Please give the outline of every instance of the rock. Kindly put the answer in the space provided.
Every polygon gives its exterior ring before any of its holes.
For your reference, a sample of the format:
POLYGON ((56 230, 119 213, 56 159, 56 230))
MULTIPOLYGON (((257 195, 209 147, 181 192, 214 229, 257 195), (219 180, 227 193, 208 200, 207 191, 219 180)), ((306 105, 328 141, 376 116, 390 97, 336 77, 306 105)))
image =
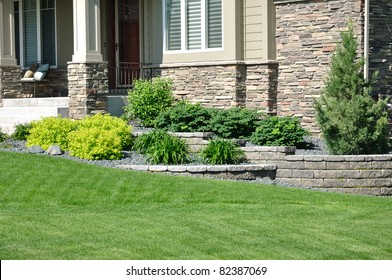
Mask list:
POLYGON ((41 146, 37 145, 34 145, 28 148, 28 152, 34 154, 43 153, 44 151, 41 146))
POLYGON ((51 145, 53 146, 50 146, 46 152, 50 155, 62 155, 63 153, 63 151, 60 146, 56 145, 51 145))

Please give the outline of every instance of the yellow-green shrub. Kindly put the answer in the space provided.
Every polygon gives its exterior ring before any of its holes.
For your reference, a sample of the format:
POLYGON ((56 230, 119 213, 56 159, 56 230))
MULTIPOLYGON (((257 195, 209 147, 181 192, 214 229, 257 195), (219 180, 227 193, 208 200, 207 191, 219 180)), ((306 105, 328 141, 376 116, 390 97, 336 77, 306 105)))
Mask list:
POLYGON ((34 121, 31 124, 30 134, 27 138, 27 146, 37 145, 41 146, 45 151, 51 145, 57 144, 64 150, 68 150, 68 134, 73 131, 77 128, 77 122, 73 120, 65 118, 57 117, 47 117, 40 120, 34 121))
POLYGON ((128 125, 127 122, 118 118, 107 115, 98 114, 93 116, 88 116, 78 122, 78 129, 70 133, 68 137, 70 154, 77 157, 91 160, 108 159, 120 159, 122 155, 121 151, 125 148, 129 147, 131 143, 131 126, 128 125))
POLYGON ((69 134, 69 149, 71 155, 77 157, 90 160, 109 159, 120 159, 122 156, 122 140, 115 130, 105 130, 98 127, 92 127, 88 128, 81 128, 69 134))
POLYGON ((121 139, 121 144, 123 148, 129 147, 132 141, 132 137, 131 133, 132 127, 128 125, 126 121, 116 117, 111 116, 108 114, 97 114, 93 116, 87 116, 83 119, 79 121, 78 129, 98 128, 104 131, 112 131, 118 135, 121 139))

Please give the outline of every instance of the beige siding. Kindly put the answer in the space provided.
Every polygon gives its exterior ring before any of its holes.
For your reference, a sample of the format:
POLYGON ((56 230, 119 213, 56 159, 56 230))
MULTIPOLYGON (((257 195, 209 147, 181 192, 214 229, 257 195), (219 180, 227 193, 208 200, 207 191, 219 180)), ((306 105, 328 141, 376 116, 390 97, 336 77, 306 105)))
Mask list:
POLYGON ((67 62, 72 61, 73 47, 73 6, 72 1, 67 1, 59 0, 55 2, 57 6, 56 12, 57 20, 57 64, 58 68, 67 68, 67 62))
POLYGON ((275 27, 274 20, 274 5, 272 0, 244 0, 244 56, 246 60, 259 59, 275 59, 275 47, 274 31, 275 27))

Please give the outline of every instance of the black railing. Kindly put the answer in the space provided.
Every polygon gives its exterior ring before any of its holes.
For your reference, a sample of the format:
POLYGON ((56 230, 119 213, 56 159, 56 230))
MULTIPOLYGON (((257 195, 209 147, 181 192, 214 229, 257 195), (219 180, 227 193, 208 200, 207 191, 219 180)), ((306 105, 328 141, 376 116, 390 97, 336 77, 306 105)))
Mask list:
POLYGON ((126 94, 131 88, 132 90, 134 80, 141 79, 152 79, 152 69, 143 67, 143 64, 138 63, 120 62, 118 63, 109 64, 108 68, 109 72, 109 85, 110 89, 109 94, 126 94))

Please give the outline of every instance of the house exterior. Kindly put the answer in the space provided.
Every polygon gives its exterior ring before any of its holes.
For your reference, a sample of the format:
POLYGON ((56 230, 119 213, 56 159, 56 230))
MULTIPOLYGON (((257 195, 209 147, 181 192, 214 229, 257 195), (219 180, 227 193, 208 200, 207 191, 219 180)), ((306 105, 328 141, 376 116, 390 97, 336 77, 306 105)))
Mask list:
POLYGON ((150 0, 0 0, 0 100, 25 97, 31 88, 21 83, 21 75, 34 62, 45 62, 51 65, 47 83, 37 83, 38 90, 52 96, 69 95, 69 116, 77 119, 89 114, 104 110, 107 105, 107 95, 130 87, 134 78, 157 76, 171 77, 174 81, 176 98, 185 98, 193 102, 201 102, 204 106, 225 107, 238 106, 263 109, 270 114, 297 116, 301 118, 303 125, 315 134, 319 133, 315 120, 313 100, 319 96, 328 70, 332 52, 340 38, 340 32, 346 29, 348 18, 353 22, 360 45, 359 53, 366 55, 365 76, 377 70, 381 71, 374 92, 383 95, 390 94, 392 78, 392 1, 386 0, 150 0))

